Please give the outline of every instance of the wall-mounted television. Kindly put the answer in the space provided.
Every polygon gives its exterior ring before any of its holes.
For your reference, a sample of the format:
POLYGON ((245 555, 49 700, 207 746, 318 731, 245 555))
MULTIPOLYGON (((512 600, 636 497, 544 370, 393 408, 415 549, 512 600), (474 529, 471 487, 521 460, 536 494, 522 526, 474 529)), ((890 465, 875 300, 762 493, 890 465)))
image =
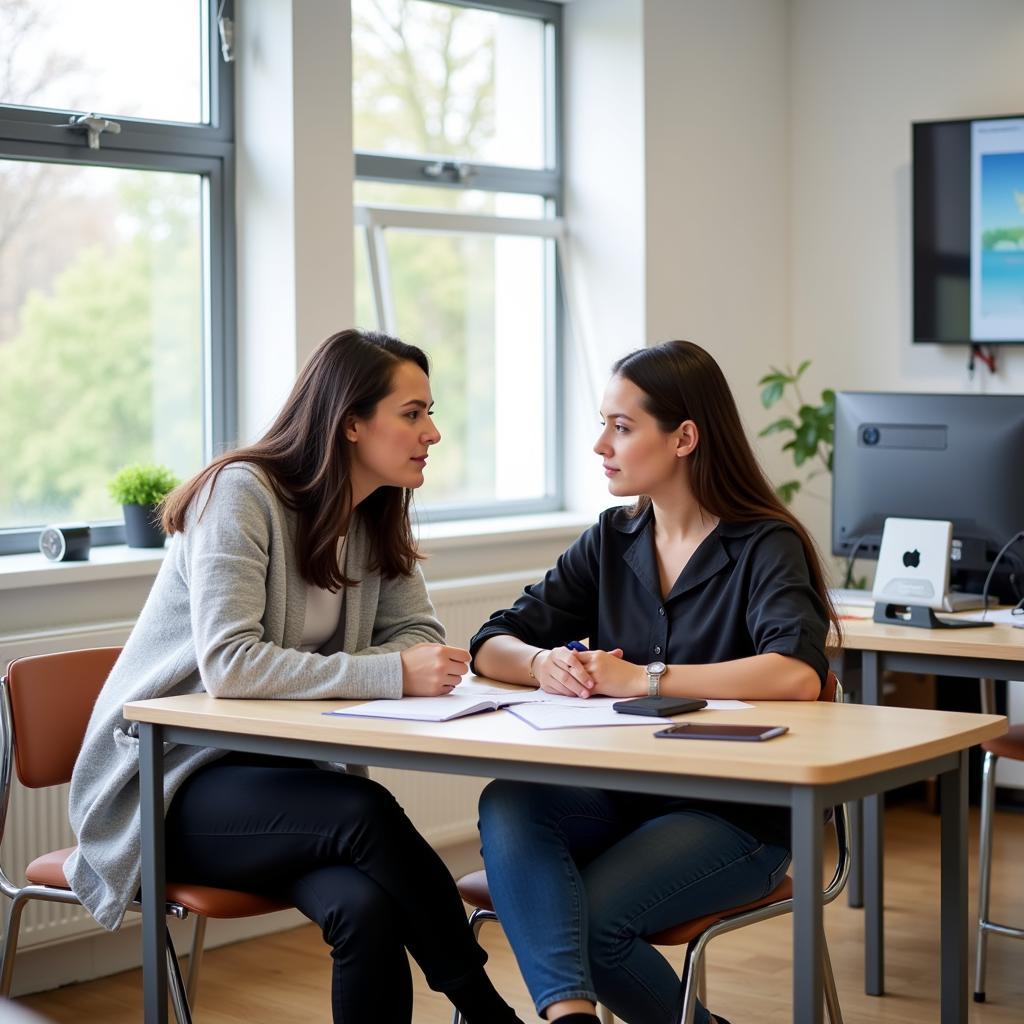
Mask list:
POLYGON ((913 336, 915 342, 969 344, 1024 343, 1024 115, 913 123, 913 336))

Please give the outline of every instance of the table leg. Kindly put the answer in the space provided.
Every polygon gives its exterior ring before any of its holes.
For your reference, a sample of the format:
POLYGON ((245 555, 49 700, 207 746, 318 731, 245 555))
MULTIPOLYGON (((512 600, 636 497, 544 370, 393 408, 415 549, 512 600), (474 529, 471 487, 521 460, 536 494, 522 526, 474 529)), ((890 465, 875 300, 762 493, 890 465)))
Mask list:
POLYGON ((968 812, 968 752, 960 751, 957 768, 940 775, 941 824, 941 1024, 967 1024, 968 949, 967 836, 968 812))
POLYGON ((822 878, 823 812, 816 788, 808 787, 795 790, 792 807, 791 839, 793 856, 793 1020, 799 1024, 821 1024, 823 1007, 822 968, 822 878))
POLYGON ((143 723, 139 725, 140 741, 141 856, 142 930, 144 999, 144 1024, 167 1024, 166 918, 164 843, 163 768, 163 732, 160 726, 143 723))
MULTIPOLYGON (((847 805, 850 823, 850 838, 851 860, 847 891, 848 905, 852 908, 863 908, 863 891, 862 804, 860 800, 850 800, 847 805)), ((843 687, 844 698, 847 702, 863 700, 861 692, 861 655, 843 649, 830 660, 830 667, 839 679, 843 687)))
MULTIPOLYGON (((863 897, 865 912, 865 990, 868 995, 884 995, 884 794, 879 793, 866 797, 863 801, 862 851, 863 897)), ((867 652, 863 653, 862 666, 863 680, 862 684, 863 704, 878 706, 882 705, 879 658, 877 652, 867 652)))

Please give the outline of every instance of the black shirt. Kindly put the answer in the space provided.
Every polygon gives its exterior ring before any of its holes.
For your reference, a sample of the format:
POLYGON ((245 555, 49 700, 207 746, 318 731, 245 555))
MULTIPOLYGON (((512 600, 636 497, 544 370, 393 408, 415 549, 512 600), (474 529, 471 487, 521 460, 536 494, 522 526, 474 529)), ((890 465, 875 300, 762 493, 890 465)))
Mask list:
MULTIPOLYGON (((495 612, 470 641, 472 656, 490 636, 512 635, 529 644, 551 649, 570 640, 588 638, 591 649, 623 649, 625 659, 641 666, 656 660, 671 664, 715 664, 768 652, 799 658, 811 666, 823 682, 829 669, 824 647, 829 624, 825 608, 813 586, 800 536, 786 523, 771 520, 744 524, 721 522, 696 549, 667 596, 662 599, 654 543, 654 523, 651 509, 632 517, 626 507, 610 509, 563 554, 541 582, 527 587, 512 608, 495 612)), ((788 846, 788 816, 776 809, 718 805, 715 811, 762 838, 788 846)))

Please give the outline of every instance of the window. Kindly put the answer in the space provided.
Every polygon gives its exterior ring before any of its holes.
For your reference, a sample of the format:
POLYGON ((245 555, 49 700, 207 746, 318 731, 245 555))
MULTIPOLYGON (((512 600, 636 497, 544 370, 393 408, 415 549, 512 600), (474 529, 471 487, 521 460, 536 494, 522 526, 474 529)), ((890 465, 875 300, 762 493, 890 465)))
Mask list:
POLYGON ((439 519, 560 508, 558 395, 562 322, 558 261, 562 234, 559 93, 560 6, 533 0, 353 0, 353 95, 356 156, 356 308, 361 324, 386 329, 427 350, 433 365, 432 388, 443 442, 432 454, 426 483, 416 497, 421 519, 439 519))
POLYGON ((232 66, 221 53, 217 17, 232 18, 232 4, 139 5, 131 0, 0 0, 0 281, 0 553, 35 550, 42 525, 73 520, 92 523, 94 544, 123 542, 121 515, 106 491, 107 480, 123 465, 135 461, 161 461, 183 478, 199 469, 235 433, 232 66))

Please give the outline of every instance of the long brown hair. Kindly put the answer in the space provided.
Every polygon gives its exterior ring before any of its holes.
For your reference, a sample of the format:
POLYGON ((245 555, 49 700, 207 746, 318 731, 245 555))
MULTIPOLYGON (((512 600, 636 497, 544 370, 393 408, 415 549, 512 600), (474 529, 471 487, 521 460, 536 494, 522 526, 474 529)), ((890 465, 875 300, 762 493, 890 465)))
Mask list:
MULTIPOLYGON (((734 398, 721 368, 708 352, 690 341, 675 340, 629 353, 614 364, 612 372, 634 383, 644 393, 643 404, 665 433, 676 430, 685 419, 694 421, 700 440, 688 459, 690 489, 699 505, 725 522, 742 523, 769 520, 783 521, 795 531, 802 542, 813 586, 822 602, 837 639, 841 637, 841 627, 829 594, 821 556, 808 531, 776 495, 749 444, 734 398)), ((642 495, 634 509, 638 515, 647 509, 651 498, 642 495)))
MULTIPOLYGON (((429 375, 429 362, 423 350, 382 333, 350 329, 332 335, 319 345, 301 371, 288 398, 270 429, 255 443, 220 455, 190 480, 169 494, 162 506, 162 521, 167 534, 184 531, 187 511, 208 482, 212 489, 220 472, 231 463, 247 462, 263 470, 279 499, 298 514, 298 531, 296 541, 298 568, 303 578, 313 585, 334 591, 359 582, 344 575, 337 556, 337 542, 348 527, 343 517, 351 513, 351 449, 344 430, 351 418, 370 419, 378 403, 391 392, 394 370, 403 361, 412 362, 429 375)), ((411 574, 419 557, 409 521, 410 489, 384 486, 362 501, 359 511, 369 533, 371 564, 387 578, 411 574)))

